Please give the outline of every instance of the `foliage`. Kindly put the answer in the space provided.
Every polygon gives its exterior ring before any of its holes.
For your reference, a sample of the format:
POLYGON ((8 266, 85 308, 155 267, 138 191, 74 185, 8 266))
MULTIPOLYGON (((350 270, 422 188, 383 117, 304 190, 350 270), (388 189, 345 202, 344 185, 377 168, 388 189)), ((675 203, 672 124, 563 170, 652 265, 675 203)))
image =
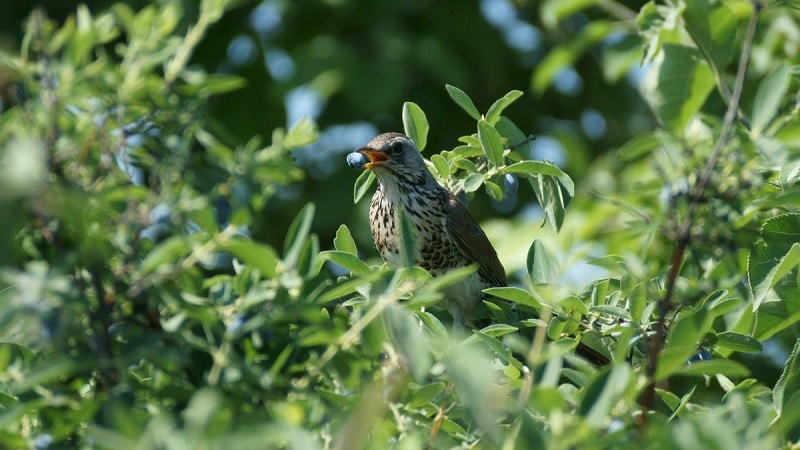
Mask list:
MULTIPOLYGON (((597 159, 578 183, 560 166, 530 157, 538 142, 512 120, 509 107, 522 101, 523 91, 511 90, 482 111, 468 92, 449 84, 443 90, 471 125, 451 150, 427 152, 430 170, 446 187, 472 201, 484 194, 494 201, 529 195, 539 206, 540 231, 524 218, 486 224, 514 282, 510 287, 488 289, 485 303, 496 323, 462 336, 449 329, 447 315, 435 307, 442 288, 470 274, 464 269, 434 279, 417 266, 394 270, 373 262, 348 225, 340 225, 331 245, 312 232, 321 215, 310 201, 282 233, 283 247, 258 239, 261 211, 304 173, 291 160, 318 137, 314 121, 306 118, 272 132, 268 145, 257 136, 242 143, 231 137, 210 112, 216 99, 244 86, 243 77, 210 72, 190 63, 209 30, 237 5, 224 0, 205 0, 189 22, 177 2, 162 2, 135 10, 121 3, 97 14, 82 6, 61 25, 36 10, 27 21, 19 55, 0 54, 0 63, 16 82, 16 103, 0 115, 0 208, 7 219, 0 226, 0 447, 25 448, 470 448, 772 448, 800 443, 798 313, 800 250, 797 42, 797 9, 779 1, 757 6, 741 0, 647 3, 636 14, 618 3, 545 1, 540 8, 543 29, 556 29, 583 12, 601 15, 549 50, 531 76, 531 91, 543 93, 588 52, 599 51, 603 77, 619 80, 638 60, 648 67, 639 93, 658 124, 597 159), (771 379, 752 355, 777 352, 782 373, 771 379), (596 367, 572 352, 580 342, 605 356, 610 363, 596 367)), ((398 117, 421 150, 431 147, 431 110, 409 100, 398 117)), ((361 204, 374 179, 367 170, 354 182, 354 200, 361 204)))

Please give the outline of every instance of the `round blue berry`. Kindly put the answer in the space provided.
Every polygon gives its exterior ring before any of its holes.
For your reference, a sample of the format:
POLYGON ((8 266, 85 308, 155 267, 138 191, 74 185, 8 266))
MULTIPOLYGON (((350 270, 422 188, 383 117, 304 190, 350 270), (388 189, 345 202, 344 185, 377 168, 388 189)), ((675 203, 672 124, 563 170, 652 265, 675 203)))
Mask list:
POLYGON ((506 174, 504 178, 504 184, 507 192, 513 193, 518 191, 519 186, 518 180, 515 175, 511 174, 506 174))
POLYGON ((367 162, 367 158, 361 153, 356 152, 352 152, 347 155, 347 161, 348 165, 352 168, 362 168, 367 162))

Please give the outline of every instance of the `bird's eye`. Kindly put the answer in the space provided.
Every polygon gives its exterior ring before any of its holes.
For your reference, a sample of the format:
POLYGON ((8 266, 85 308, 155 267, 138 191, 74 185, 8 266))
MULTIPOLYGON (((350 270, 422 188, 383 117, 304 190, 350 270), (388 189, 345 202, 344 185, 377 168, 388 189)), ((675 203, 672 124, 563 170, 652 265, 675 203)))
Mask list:
POLYGON ((396 142, 391 145, 389 149, 389 153, 394 156, 396 156, 402 154, 405 150, 405 145, 401 142, 396 142))

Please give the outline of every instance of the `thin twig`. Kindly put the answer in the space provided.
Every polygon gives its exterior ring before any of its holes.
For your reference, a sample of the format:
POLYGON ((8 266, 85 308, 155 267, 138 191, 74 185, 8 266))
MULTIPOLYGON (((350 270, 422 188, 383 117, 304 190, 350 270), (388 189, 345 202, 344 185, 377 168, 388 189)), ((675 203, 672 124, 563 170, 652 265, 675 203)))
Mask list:
POLYGON ((673 307, 674 288, 679 273, 686 249, 690 241, 691 228, 698 205, 711 178, 714 169, 724 148, 729 140, 737 113, 757 23, 760 4, 754 3, 754 9, 749 21, 743 48, 739 62, 734 88, 724 119, 721 134, 705 167, 689 199, 688 212, 678 232, 676 246, 673 252, 670 270, 667 279, 665 294, 662 300, 658 304, 659 316, 652 345, 648 353, 647 368, 647 374, 650 382, 646 388, 641 401, 642 414, 639 419, 642 426, 646 420, 646 412, 652 408, 654 399, 657 362, 666 328, 666 317, 673 307))

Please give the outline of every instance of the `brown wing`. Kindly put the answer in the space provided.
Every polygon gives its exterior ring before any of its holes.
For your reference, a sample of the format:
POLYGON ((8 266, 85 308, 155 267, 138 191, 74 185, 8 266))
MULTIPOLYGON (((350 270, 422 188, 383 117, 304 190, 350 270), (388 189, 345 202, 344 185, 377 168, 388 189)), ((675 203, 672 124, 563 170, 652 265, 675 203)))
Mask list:
POLYGON ((489 240, 469 211, 466 206, 450 193, 448 203, 450 220, 447 231, 460 251, 470 260, 478 262, 478 272, 484 280, 495 286, 506 286, 505 270, 489 240))

